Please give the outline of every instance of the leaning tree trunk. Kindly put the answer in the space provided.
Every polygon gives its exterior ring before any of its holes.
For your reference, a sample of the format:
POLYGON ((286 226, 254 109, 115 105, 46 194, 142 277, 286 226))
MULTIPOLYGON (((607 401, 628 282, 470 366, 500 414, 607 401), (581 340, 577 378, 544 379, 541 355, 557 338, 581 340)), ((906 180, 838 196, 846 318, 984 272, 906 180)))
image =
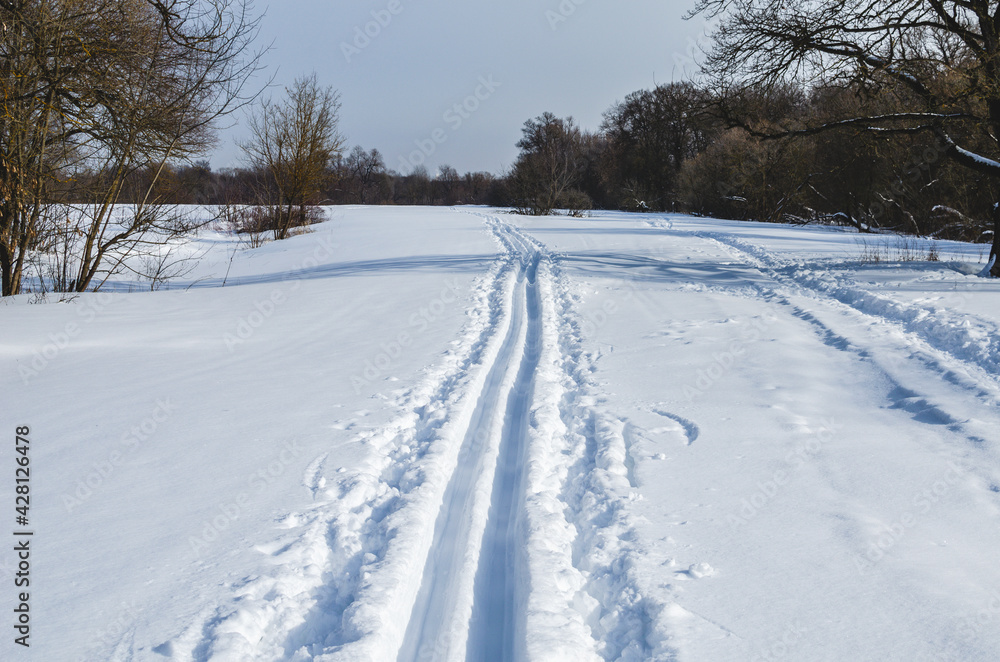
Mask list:
POLYGON ((990 261, 994 263, 990 273, 993 277, 1000 277, 1000 203, 994 204, 993 213, 994 231, 992 248, 990 255, 990 261))

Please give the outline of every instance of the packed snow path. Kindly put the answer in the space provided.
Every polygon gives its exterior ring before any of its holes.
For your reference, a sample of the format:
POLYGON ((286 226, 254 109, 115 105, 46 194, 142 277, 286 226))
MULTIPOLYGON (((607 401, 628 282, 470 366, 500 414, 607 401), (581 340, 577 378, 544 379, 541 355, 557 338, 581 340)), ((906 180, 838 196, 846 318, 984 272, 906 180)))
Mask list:
MULTIPOLYGON (((572 401, 582 382, 573 356, 565 355, 568 301, 551 252, 498 216, 480 216, 501 249, 491 269, 475 284, 476 301, 462 337, 443 365, 400 401, 403 412, 397 420, 365 435, 365 442, 373 447, 379 467, 375 476, 368 469, 338 476, 333 490, 324 481, 326 456, 318 458, 307 471, 307 485, 319 496, 314 512, 289 516, 301 532, 291 544, 278 545, 280 555, 287 558, 285 576, 261 578, 245 592, 255 597, 209 629, 209 660, 265 659, 281 654, 326 660, 519 660, 531 658, 555 645, 579 659, 593 659, 598 647, 579 605, 600 614, 600 605, 580 601, 587 589, 576 518, 587 510, 567 502, 567 483, 576 473, 594 470, 593 462, 578 463, 589 439, 571 434, 573 428, 592 426, 590 413, 580 416, 572 401), (298 578, 304 558, 321 560, 314 573, 298 578)), ((601 509, 622 497, 602 496, 601 509)), ((624 615, 634 610, 613 608, 624 615)))
MULTIPOLYGON (((833 228, 798 228, 654 214, 595 213, 590 218, 526 218, 492 210, 346 207, 305 235, 250 251, 235 250, 231 236, 209 233, 180 248, 198 261, 198 270, 171 292, 81 296, 60 304, 21 297, 0 305, 0 358, 13 369, 0 375, 9 410, 40 439, 32 459, 38 541, 33 646, 26 659, 201 662, 485 660, 528 662, 993 661, 1000 637, 1000 282, 975 277, 985 263, 979 246, 935 241, 941 262, 904 261, 861 262, 857 235, 833 228)), ((0 549, 0 577, 18 562, 0 549)), ((0 659, 20 659, 5 639, 0 659)), ((118 293, 141 287, 116 281, 118 293)))
POLYGON ((467 659, 476 661, 513 660, 518 639, 515 625, 519 617, 517 588, 519 584, 517 580, 520 538, 516 531, 519 509, 522 503, 522 474, 526 458, 525 447, 535 371, 538 366, 541 340, 539 299, 535 282, 538 263, 536 255, 528 264, 526 278, 527 344, 507 408, 503 435, 500 446, 501 453, 494 484, 489 518, 477 575, 475 599, 470 627, 471 632, 467 659))
POLYGON ((507 250, 520 264, 511 301, 504 307, 508 316, 506 336, 490 370, 465 437, 455 473, 451 478, 437 522, 434 540, 399 658, 400 662, 443 659, 512 660, 515 638, 517 551, 516 525, 520 500, 527 422, 539 354, 540 334, 539 304, 536 283, 539 255, 530 244, 500 226, 495 227, 507 250), (468 578, 475 577, 471 599, 472 619, 468 615, 468 578), (461 653, 468 628, 467 655, 461 653), (489 499, 488 511, 477 500, 489 499), (488 512, 488 521, 482 522, 483 512, 488 512))

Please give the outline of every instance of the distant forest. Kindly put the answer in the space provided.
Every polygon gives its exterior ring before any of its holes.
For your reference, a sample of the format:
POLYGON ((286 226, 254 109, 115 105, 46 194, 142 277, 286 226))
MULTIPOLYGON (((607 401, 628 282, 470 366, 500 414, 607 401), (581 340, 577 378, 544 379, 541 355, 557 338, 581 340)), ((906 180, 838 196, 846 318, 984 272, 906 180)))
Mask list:
MULTIPOLYGON (((318 190, 311 197, 309 204, 436 205, 479 204, 513 207, 525 213, 546 214, 558 209, 578 215, 590 209, 685 212, 738 220, 851 225, 863 231, 880 229, 962 240, 985 241, 992 237, 991 209, 1000 194, 994 177, 969 170, 944 157, 946 146, 930 134, 880 136, 849 126, 825 132, 774 139, 755 136, 756 130, 819 122, 851 112, 890 112, 893 95, 869 100, 857 90, 822 86, 809 90, 787 86, 725 98, 691 83, 675 83, 635 92, 609 108, 598 131, 583 131, 573 120, 546 113, 525 123, 518 146, 521 152, 512 169, 502 173, 474 172, 461 174, 447 165, 432 174, 420 165, 407 175, 391 170, 378 150, 359 147, 335 155, 318 190), (753 125, 734 126, 733 116, 753 125)), ((205 161, 173 166, 158 174, 157 196, 164 203, 218 205, 256 203, 271 185, 268 170, 230 169, 215 171, 205 161)), ((156 171, 135 171, 130 189, 145 193, 156 171)), ((84 191, 94 188, 82 180, 93 175, 78 176, 74 184, 84 191)))

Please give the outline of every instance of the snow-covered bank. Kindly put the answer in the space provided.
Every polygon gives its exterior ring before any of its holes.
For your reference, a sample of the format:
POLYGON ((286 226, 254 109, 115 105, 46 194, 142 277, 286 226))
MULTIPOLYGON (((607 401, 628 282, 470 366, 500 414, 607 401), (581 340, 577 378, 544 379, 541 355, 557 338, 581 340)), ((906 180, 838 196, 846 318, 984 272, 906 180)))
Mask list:
MULTIPOLYGON (((726 222, 678 216, 602 213, 586 219, 517 217, 486 209, 337 208, 331 222, 286 242, 234 253, 229 238, 207 233, 189 247, 199 266, 168 291, 84 295, 65 303, 0 302, 5 427, 32 426, 34 560, 32 649, 0 643, 2 659, 137 660, 753 660, 990 660, 1000 648, 1000 568, 1000 429, 1000 284, 977 276, 981 247, 938 241, 942 262, 862 264, 855 235, 834 230, 726 222)), ((16 567, 9 549, 0 553, 0 575, 16 567)), ((0 481, 0 498, 13 503, 13 480, 0 481)), ((10 615, 13 590, 6 590, 0 605, 10 615)))

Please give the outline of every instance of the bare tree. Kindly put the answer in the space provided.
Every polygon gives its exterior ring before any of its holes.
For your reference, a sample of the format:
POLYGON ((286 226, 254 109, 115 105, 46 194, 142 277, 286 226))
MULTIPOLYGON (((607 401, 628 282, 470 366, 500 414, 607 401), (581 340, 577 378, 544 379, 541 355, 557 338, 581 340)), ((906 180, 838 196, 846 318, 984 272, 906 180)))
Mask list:
POLYGON ((123 84, 116 98, 117 122, 112 140, 103 140, 88 156, 99 164, 101 187, 88 197, 96 202, 82 209, 85 239, 80 255, 75 291, 85 291, 99 273, 109 276, 129 257, 137 253, 160 253, 159 246, 211 219, 191 217, 157 197, 157 188, 171 161, 199 155, 214 144, 213 129, 217 121, 253 97, 243 94, 249 75, 256 69, 256 56, 245 62, 242 57, 256 28, 245 19, 231 14, 229 4, 196 5, 192 0, 156 2, 147 9, 139 49, 117 75, 123 84), (149 173, 129 189, 139 171, 149 173), (126 207, 119 204, 126 195, 132 204, 126 207))
POLYGON ((571 118, 563 119, 556 118, 552 113, 547 112, 542 115, 525 123, 522 129, 522 138, 517 144, 521 153, 508 178, 508 184, 514 206, 523 212, 535 215, 545 215, 550 213, 579 180, 582 136, 580 130, 571 118))
POLYGON ((371 200, 370 195, 378 186, 386 171, 384 160, 380 152, 376 149, 367 151, 359 145, 354 148, 346 158, 345 164, 348 175, 351 179, 358 196, 360 204, 366 204, 371 200))
POLYGON ((439 167, 437 176, 434 181, 434 187, 440 193, 436 198, 446 205, 451 205, 456 204, 457 200, 456 195, 456 190, 461 180, 459 174, 455 168, 447 164, 445 164, 439 167))
MULTIPOLYGON (((793 80, 805 83, 822 81, 827 85, 855 86, 861 90, 893 94, 902 110, 842 117, 820 124, 789 126, 776 131, 744 124, 750 132, 764 136, 810 135, 847 126, 884 136, 930 132, 940 141, 945 156, 970 169, 997 179, 1000 173, 1000 12, 991 0, 700 0, 694 12, 720 19, 715 45, 706 62, 706 70, 724 90, 793 80)), ((994 276, 999 276, 1000 218, 998 214, 991 255, 994 276)))
POLYGON ((674 83, 633 93, 605 113, 602 129, 610 141, 615 164, 615 173, 628 197, 627 207, 639 209, 652 208, 663 210, 673 209, 678 196, 676 179, 683 163, 705 149, 709 142, 706 128, 709 123, 703 111, 707 103, 707 94, 690 83, 674 83))
POLYGON ((0 119, 0 262, 4 296, 20 292, 26 253, 39 241, 42 215, 55 201, 53 184, 90 169, 100 171, 86 197, 97 201, 75 230, 80 241, 72 246, 75 276, 67 288, 84 292, 99 274, 107 275, 119 267, 131 251, 151 241, 161 242, 188 228, 156 207, 155 187, 169 160, 187 158, 210 147, 216 122, 255 96, 244 92, 253 73, 258 70, 259 54, 250 50, 258 28, 243 0, 10 0, 0 3, 0 83, 3 87, 6 111, 0 119), (154 172, 146 190, 133 196, 138 201, 127 220, 117 209, 128 184, 140 169, 154 172))
POLYGON ((287 238, 292 227, 305 224, 308 216, 307 206, 317 203, 333 159, 342 152, 344 141, 338 130, 340 105, 339 94, 331 87, 320 87, 315 74, 298 79, 286 91, 287 98, 281 102, 268 99, 251 116, 249 121, 252 137, 241 144, 249 167, 268 172, 276 199, 275 239, 287 238))

